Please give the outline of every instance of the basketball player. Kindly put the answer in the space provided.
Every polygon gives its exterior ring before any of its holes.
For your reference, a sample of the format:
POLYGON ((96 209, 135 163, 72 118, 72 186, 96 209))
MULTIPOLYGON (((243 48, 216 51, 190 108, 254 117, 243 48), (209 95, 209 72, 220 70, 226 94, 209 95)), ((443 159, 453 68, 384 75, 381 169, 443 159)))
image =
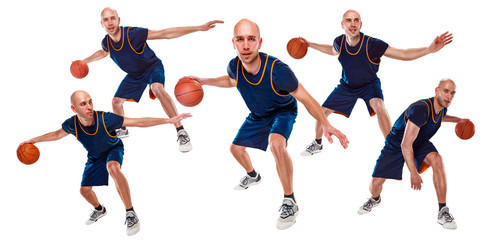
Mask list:
MULTIPOLYGON (((123 102, 128 101, 140 102, 139 101, 147 85, 150 85, 150 95, 152 99, 157 98, 168 116, 172 117, 177 115, 177 110, 170 96, 165 90, 164 86, 165 82, 164 69, 161 61, 147 44, 147 40, 160 39, 173 39, 191 33, 198 31, 206 31, 214 27, 218 23, 224 23, 221 21, 211 21, 200 26, 180 27, 170 28, 159 30, 149 30, 144 28, 132 27, 124 27, 120 26, 120 18, 116 10, 111 8, 104 8, 101 14, 101 22, 102 26, 108 33, 102 41, 102 49, 82 61, 88 63, 102 59, 109 55, 120 68, 127 73, 126 77, 122 81, 112 101, 113 113, 124 116, 123 102)), ((176 128, 180 152, 189 152, 192 148, 189 136, 180 122, 174 124, 176 128)), ((124 127, 117 130, 117 136, 124 137, 128 136, 128 130, 124 127)))
POLYGON ((291 69, 281 61, 265 53, 259 52, 262 42, 259 28, 256 23, 246 19, 242 19, 236 24, 232 41, 237 53, 237 57, 231 60, 227 69, 228 75, 215 78, 205 78, 191 77, 204 85, 208 85, 227 88, 234 87, 238 89, 250 112, 237 134, 230 148, 231 153, 247 173, 235 188, 237 190, 242 190, 261 182, 261 175, 255 171, 248 154, 246 148, 255 148, 265 151, 269 145, 276 162, 277 170, 284 192, 284 198, 277 223, 278 229, 285 229, 295 224, 298 208, 294 195, 293 184, 293 168, 292 161, 286 149, 288 140, 297 114, 297 100, 303 104, 311 115, 319 121, 324 130, 325 137, 332 143, 331 135, 336 135, 345 149, 348 145, 347 137, 332 126, 329 122, 318 104, 298 81, 291 69))
POLYGON ((449 213, 449 209, 446 205, 447 181, 442 157, 437 151, 435 147, 429 140, 437 131, 440 127, 443 121, 448 122, 457 122, 461 120, 460 118, 447 115, 447 108, 451 103, 456 92, 456 87, 454 82, 450 79, 443 79, 435 89, 435 96, 431 98, 420 100, 410 105, 401 115, 396 121, 385 141, 385 145, 376 163, 369 189, 372 195, 358 210, 359 215, 369 213, 372 209, 380 204, 381 198, 382 187, 386 179, 402 180, 402 170, 405 162, 411 177, 411 188, 415 190, 421 190, 422 179, 420 175, 424 171, 431 166, 433 170, 433 181, 435 188, 439 205, 439 209, 437 222, 447 229, 455 229, 457 226, 452 215, 449 213))
MULTIPOLYGON (((380 80, 377 75, 379 69, 380 59, 383 55, 390 58, 401 60, 413 60, 438 51, 448 44, 452 42, 452 35, 447 32, 435 38, 429 47, 406 49, 398 49, 390 46, 386 43, 379 39, 368 36, 360 32, 362 25, 360 14, 357 11, 349 10, 344 13, 341 25, 346 33, 335 38, 333 45, 321 44, 305 41, 309 47, 333 56, 339 55, 338 59, 342 66, 342 76, 338 85, 328 97, 322 106, 324 113, 328 116, 332 113, 337 113, 349 117, 358 98, 363 99, 371 116, 377 114, 378 124, 385 138, 391 129, 391 121, 384 103, 380 80)), ((321 140, 323 133, 317 122, 315 130, 316 134, 316 139, 306 147, 306 150, 301 153, 304 156, 309 156, 321 152, 322 148, 321 140)))
POLYGON ((88 152, 88 159, 83 174, 80 191, 81 195, 95 208, 86 223, 88 225, 94 223, 102 217, 106 215, 107 211, 105 207, 100 204, 94 191, 92 190, 93 186, 99 186, 108 185, 108 176, 110 175, 114 181, 118 192, 126 209, 126 216, 127 234, 130 235, 136 234, 140 228, 140 224, 137 216, 133 208, 128 182, 121 171, 124 151, 124 146, 122 142, 116 135, 115 130, 121 126, 140 127, 147 127, 170 123, 175 123, 192 115, 187 113, 181 114, 168 119, 166 118, 129 118, 106 112, 94 111, 91 96, 87 93, 83 91, 75 91, 71 97, 71 109, 76 115, 66 120, 62 125, 61 129, 33 138, 20 144, 30 143, 34 144, 39 142, 54 141, 58 140, 72 133, 88 152))

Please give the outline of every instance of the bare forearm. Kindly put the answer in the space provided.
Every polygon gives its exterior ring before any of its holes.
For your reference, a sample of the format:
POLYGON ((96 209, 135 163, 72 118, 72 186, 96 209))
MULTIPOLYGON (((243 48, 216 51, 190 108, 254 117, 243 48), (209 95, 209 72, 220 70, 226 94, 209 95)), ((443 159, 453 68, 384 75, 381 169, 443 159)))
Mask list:
POLYGON ((123 126, 130 127, 150 127, 165 124, 169 123, 171 121, 167 118, 152 118, 148 117, 144 118, 126 118, 125 116, 123 126))
POLYGON ((149 30, 148 38, 149 40, 158 39, 171 39, 183 36, 187 34, 192 33, 197 31, 201 31, 199 26, 190 26, 188 27, 178 27, 170 28, 159 30, 149 30))
POLYGON ((330 55, 335 55, 338 53, 334 50, 333 46, 325 44, 319 44, 311 42, 307 42, 309 47, 324 53, 330 55))
POLYGON ((108 54, 108 52, 106 52, 102 49, 99 50, 95 52, 95 53, 88 57, 83 60, 85 63, 89 63, 95 61, 105 58, 108 54))
POLYGON ((34 143, 43 142, 55 141, 60 139, 68 135, 64 130, 60 129, 59 130, 51 132, 45 134, 31 139, 27 141, 26 142, 34 144, 34 143))
POLYGON ((447 115, 443 118, 443 121, 448 122, 456 122, 454 123, 461 121, 459 120, 463 119, 458 117, 447 115))
POLYGON ((198 79, 198 83, 199 81, 202 85, 206 85, 219 87, 226 88, 235 87, 236 83, 235 80, 231 79, 228 75, 224 75, 226 76, 223 76, 215 78, 202 78, 198 79))
POLYGON ((414 154, 413 150, 412 145, 406 144, 401 144, 401 148, 404 159, 407 166, 411 174, 418 173, 417 170, 414 160, 414 154))
POLYGON ((431 53, 430 49, 427 47, 418 48, 402 49, 397 49, 390 47, 386 50, 384 56, 399 60, 408 61, 417 59, 422 57, 431 53))

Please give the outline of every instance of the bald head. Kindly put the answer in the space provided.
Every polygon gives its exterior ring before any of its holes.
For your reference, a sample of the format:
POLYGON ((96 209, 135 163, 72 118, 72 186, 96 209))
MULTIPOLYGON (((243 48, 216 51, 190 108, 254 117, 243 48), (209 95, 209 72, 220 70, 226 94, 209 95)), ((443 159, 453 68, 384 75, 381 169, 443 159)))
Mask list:
POLYGON ((243 32, 246 33, 250 33, 250 35, 253 35, 257 37, 258 38, 260 38, 260 30, 257 24, 254 22, 248 19, 242 19, 235 25, 234 30, 234 37, 239 36, 241 36, 243 32))
POLYGON ((80 100, 88 98, 89 99, 91 99, 91 96, 86 92, 82 90, 78 90, 74 92, 73 92, 70 98, 72 106, 73 105, 77 105, 80 101, 80 100))
POLYGON ((456 85, 453 80, 449 79, 450 78, 446 78, 441 80, 440 81, 438 85, 438 88, 442 88, 446 85, 445 84, 451 85, 455 87, 456 87, 456 85))
POLYGON ((357 18, 361 19, 361 17, 359 13, 355 10, 349 9, 351 10, 347 10, 343 15, 343 20, 344 20, 348 17, 354 16, 355 17, 359 17, 357 18))
POLYGON ((117 17, 118 17, 118 13, 115 9, 110 7, 107 7, 103 9, 101 13, 101 18, 103 19, 105 14, 114 15, 117 17))

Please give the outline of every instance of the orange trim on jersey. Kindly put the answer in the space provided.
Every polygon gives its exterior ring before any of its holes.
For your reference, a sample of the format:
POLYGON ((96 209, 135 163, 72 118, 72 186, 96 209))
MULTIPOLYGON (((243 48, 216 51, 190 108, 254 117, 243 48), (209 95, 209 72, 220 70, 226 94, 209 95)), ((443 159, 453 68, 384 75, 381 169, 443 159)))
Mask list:
POLYGON ((342 37, 343 35, 342 40, 340 44, 340 47, 338 57, 336 58, 339 58, 341 54, 344 40, 345 39, 345 35, 343 33, 342 37))
MULTIPOLYGON (((416 102, 422 102, 426 104, 429 110, 429 106, 427 102, 419 100, 419 101, 416 102)), ((403 116, 405 124, 407 124, 406 118, 406 114, 404 114, 404 118, 403 116)), ((420 126, 420 127, 425 125, 428 121, 427 121, 420 126)), ((429 118, 429 114, 430 112, 428 109, 428 115, 427 119, 429 118)), ((412 104, 415 104, 413 103, 405 110, 407 111, 412 104)))
POLYGON ((133 51, 137 54, 139 54, 139 55, 143 53, 146 45, 146 42, 145 42, 143 47, 141 51, 142 52, 137 52, 132 46, 130 42, 129 35, 129 31, 131 27, 130 26, 127 30, 127 36, 129 45, 133 51))
MULTIPOLYGON (((265 71, 269 55, 267 53, 267 55, 264 67, 262 73, 260 80, 256 83, 253 83, 248 80, 245 76, 245 74, 243 70, 243 64, 241 67, 242 74, 247 82, 253 85, 258 85, 262 81, 265 71)), ((238 72, 238 69, 237 70, 238 72)))
POLYGON ((238 60, 237 62, 237 66, 236 70, 237 68, 236 73, 236 82, 235 87, 237 87, 238 83, 238 71, 240 60, 238 60))
POLYGON ((77 126, 76 116, 77 117, 76 115, 73 119, 74 119, 74 125, 75 129, 76 139, 78 139, 77 126))
MULTIPOLYGON (((363 44, 364 36, 366 35, 362 35, 362 38, 359 49, 358 50, 356 53, 351 53, 348 51, 347 44, 345 44, 345 48, 348 53, 348 54, 353 55, 357 55, 360 51, 363 44)), ((345 39, 345 36, 344 37, 345 39)))
POLYGON ((372 61, 371 60, 368 53, 368 43, 370 39, 370 38, 369 36, 366 42, 366 54, 369 61, 370 62, 375 65, 379 65, 380 64, 380 59, 379 57, 379 62, 377 63, 376 63, 372 61))
POLYGON ((279 96, 284 97, 289 96, 290 93, 286 94, 287 95, 280 94, 276 91, 273 85, 273 76, 272 78, 273 69, 275 62, 279 60, 280 59, 275 59, 272 64, 271 68, 270 77, 271 86, 274 92, 279 96))
MULTIPOLYGON (((114 47, 113 46, 111 38, 108 36, 106 36, 110 39, 109 42, 110 46, 116 51, 120 51, 123 47, 124 43, 124 35, 125 37, 124 29, 126 28, 122 27, 121 26, 122 30, 122 44, 120 48, 118 49, 117 49, 114 47)), ((107 40, 108 42, 108 39, 107 40)))
POLYGON ((87 132, 83 129, 82 124, 78 121, 80 125, 80 127, 83 131, 85 134, 89 135, 93 135, 97 134, 99 123, 98 115, 96 111, 92 111, 94 112, 94 115, 96 115, 96 126, 97 124, 96 131, 92 134, 91 134, 87 132))
POLYGON ((102 112, 102 119, 104 128, 106 132, 109 136, 113 138, 117 136, 116 135, 114 136, 109 133, 106 127, 104 117, 104 112, 102 112))
MULTIPOLYGON (((431 101, 430 99, 427 100, 430 102, 431 106, 431 112, 434 113, 434 105, 431 101)), ((434 123, 437 123, 438 121, 437 119, 435 122, 434 115, 433 113, 432 115, 432 119, 434 123)), ((441 116, 442 114, 443 116, 443 113, 444 109, 443 108, 440 116, 439 117, 440 120, 441 116)))

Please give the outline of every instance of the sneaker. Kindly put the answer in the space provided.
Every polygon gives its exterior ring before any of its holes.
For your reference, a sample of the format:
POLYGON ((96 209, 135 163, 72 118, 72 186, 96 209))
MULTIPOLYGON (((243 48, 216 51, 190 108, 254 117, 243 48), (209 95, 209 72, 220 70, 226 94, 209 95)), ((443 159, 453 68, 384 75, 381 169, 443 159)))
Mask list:
POLYGON ((278 229, 282 230, 286 229, 290 227, 296 222, 296 218, 299 212, 299 208, 295 202, 292 198, 284 198, 283 203, 280 208, 279 211, 280 211, 280 215, 277 221, 276 225, 278 229))
POLYGON ((305 148, 307 149, 300 154, 303 156, 310 156, 314 154, 316 154, 322 152, 323 148, 323 145, 316 142, 316 140, 312 140, 314 141, 305 148))
POLYGON ((127 128, 126 127, 122 127, 120 128, 119 128, 115 130, 118 138, 122 138, 129 137, 129 133, 127 128))
POLYGON ((188 152, 192 150, 192 147, 189 136, 185 130, 183 129, 182 129, 177 132, 177 141, 179 141, 179 151, 182 152, 188 152))
POLYGON ((244 190, 248 188, 250 186, 259 184, 261 181, 261 177, 260 173, 257 172, 257 173, 256 177, 252 177, 248 175, 248 174, 241 179, 239 184, 233 188, 236 190, 244 190))
POLYGON ((442 225, 445 229, 456 229, 457 227, 457 225, 455 221, 454 222, 454 218, 449 212, 449 208, 446 206, 445 206, 441 208, 441 209, 438 213, 438 218, 437 222, 442 225))
POLYGON ((378 200, 374 200, 371 196, 359 209, 357 213, 361 215, 369 213, 372 209, 373 208, 379 205, 381 201, 381 200, 380 196, 378 200))
POLYGON ((135 212, 133 211, 128 211, 126 214, 126 219, 125 224, 127 225, 127 229, 126 231, 128 236, 131 236, 139 232, 140 228, 140 223, 138 218, 135 212))
POLYGON ((94 209, 90 215, 90 218, 86 221, 86 225, 90 225, 94 223, 101 218, 107 214, 106 208, 103 206, 102 205, 102 210, 98 210, 94 209))

